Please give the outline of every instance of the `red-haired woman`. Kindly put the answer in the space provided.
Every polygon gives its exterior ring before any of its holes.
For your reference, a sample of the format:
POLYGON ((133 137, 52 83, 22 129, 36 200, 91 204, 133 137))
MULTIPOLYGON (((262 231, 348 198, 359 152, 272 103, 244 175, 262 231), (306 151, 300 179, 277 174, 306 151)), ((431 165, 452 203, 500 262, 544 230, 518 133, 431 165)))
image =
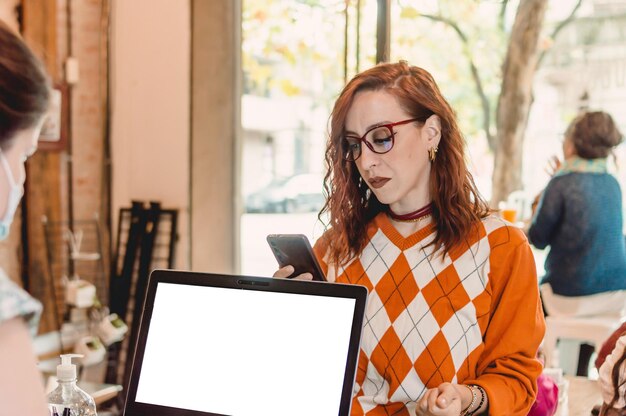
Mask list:
MULTIPOLYGON (((541 366, 535 356, 545 330, 539 298, 535 266, 530 247, 522 231, 494 216, 478 192, 464 158, 464 142, 453 113, 428 71, 401 62, 378 65, 355 76, 344 88, 333 109, 326 158, 328 169, 325 185, 328 195, 324 210, 330 214, 330 227, 313 248, 329 281, 364 285, 370 289, 352 407, 352 415, 468 415, 473 414, 526 415, 534 400, 541 366)), ((276 277, 288 277, 294 270, 290 265, 276 272, 276 277)))

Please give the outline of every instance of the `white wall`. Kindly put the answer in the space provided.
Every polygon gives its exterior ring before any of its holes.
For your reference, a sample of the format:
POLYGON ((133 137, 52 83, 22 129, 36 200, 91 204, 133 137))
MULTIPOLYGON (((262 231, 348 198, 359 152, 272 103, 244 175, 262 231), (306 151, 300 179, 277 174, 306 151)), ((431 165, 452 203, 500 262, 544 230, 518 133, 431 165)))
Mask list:
POLYGON ((114 220, 113 231, 117 230, 117 219, 119 207, 129 207, 132 199, 161 201, 164 208, 179 208, 178 239, 175 268, 189 269, 189 209, 190 169, 189 154, 190 132, 190 2, 183 0, 112 0, 111 65, 111 97, 112 119, 111 123, 112 169, 112 211, 114 220))
POLYGON ((240 62, 241 46, 240 34, 241 22, 241 0, 192 0, 192 59, 191 171, 191 263, 193 270, 217 273, 231 273, 237 270, 237 254, 239 227, 240 200, 237 179, 241 170, 239 157, 241 132, 240 106, 241 100, 241 66, 240 62))

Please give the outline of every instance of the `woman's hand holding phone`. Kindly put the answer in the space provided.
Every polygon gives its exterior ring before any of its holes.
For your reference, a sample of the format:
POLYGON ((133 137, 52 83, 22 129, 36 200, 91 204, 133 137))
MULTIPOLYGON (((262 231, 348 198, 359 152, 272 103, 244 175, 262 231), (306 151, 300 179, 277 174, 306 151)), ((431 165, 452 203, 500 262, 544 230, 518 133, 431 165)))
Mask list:
POLYGON ((301 234, 271 234, 267 236, 267 241, 277 261, 280 269, 274 273, 274 277, 285 278, 294 278, 300 280, 311 280, 324 281, 326 280, 323 272, 316 259, 307 237, 301 234))
MULTIPOLYGON (((293 274, 295 270, 293 266, 289 265, 281 268, 276 271, 273 275, 274 278, 289 278, 293 274)), ((303 273, 299 275, 292 278, 299 280, 313 280, 313 277, 311 273, 303 273)))

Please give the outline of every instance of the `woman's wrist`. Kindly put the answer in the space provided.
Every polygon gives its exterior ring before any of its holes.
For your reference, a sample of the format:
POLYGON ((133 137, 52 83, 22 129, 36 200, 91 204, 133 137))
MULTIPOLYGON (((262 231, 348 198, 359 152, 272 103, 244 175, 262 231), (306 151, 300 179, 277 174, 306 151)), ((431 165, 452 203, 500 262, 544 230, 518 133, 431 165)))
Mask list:
POLYGON ((455 384, 454 386, 459 394, 461 401, 461 415, 463 415, 471 403, 473 398, 473 394, 472 390, 470 386, 466 384, 455 384))
POLYGON ((487 400, 486 393, 483 388, 477 385, 467 385, 463 384, 463 390, 466 390, 466 392, 461 394, 461 398, 462 408, 460 415, 463 416, 470 416, 479 414, 488 405, 486 404, 487 400))
POLYGON ((468 415, 471 410, 475 405, 478 397, 476 390, 471 387, 470 385, 462 384, 461 387, 464 392, 461 397, 462 397, 461 404, 462 404, 461 409, 460 415, 463 416, 468 415))

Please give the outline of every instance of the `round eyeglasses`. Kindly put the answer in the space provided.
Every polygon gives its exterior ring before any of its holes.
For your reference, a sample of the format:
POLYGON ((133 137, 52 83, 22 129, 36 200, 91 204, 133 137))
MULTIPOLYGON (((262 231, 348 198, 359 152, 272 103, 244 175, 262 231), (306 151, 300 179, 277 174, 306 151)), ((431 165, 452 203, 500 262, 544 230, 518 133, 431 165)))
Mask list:
POLYGON ((351 161, 356 161, 361 155, 363 142, 373 153, 382 154, 389 152, 393 148, 395 136, 393 128, 395 126, 407 124, 411 122, 418 121, 418 119, 414 118, 393 123, 377 125, 371 128, 361 137, 349 134, 346 134, 342 140, 342 155, 344 160, 351 161))

